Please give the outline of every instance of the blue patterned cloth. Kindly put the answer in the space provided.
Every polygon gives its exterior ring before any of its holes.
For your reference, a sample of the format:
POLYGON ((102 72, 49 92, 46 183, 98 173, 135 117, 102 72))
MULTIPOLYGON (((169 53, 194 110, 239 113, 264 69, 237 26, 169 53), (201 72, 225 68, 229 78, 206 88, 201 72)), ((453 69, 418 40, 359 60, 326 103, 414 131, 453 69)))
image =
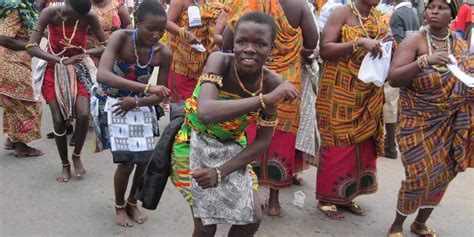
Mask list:
POLYGON ((38 11, 36 8, 34 0, 0 0, 0 20, 4 19, 16 10, 19 12, 23 28, 27 29, 28 32, 31 32, 35 25, 38 19, 38 11))

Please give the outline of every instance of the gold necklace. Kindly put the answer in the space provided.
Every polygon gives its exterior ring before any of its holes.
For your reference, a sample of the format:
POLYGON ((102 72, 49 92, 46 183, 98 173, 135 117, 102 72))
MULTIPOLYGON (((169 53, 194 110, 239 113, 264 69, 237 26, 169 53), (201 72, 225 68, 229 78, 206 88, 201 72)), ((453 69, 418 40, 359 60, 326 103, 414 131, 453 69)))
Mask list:
MULTIPOLYGON (((433 44, 432 39, 435 39, 431 33, 429 27, 424 27, 427 40, 428 48, 428 55, 431 55, 433 52, 433 44)), ((450 54, 451 48, 451 41, 450 36, 451 34, 448 30, 448 34, 445 38, 446 51, 449 55, 450 54)), ((432 65, 432 68, 439 72, 443 73, 448 71, 447 67, 443 66, 440 67, 435 65, 432 65)))
MULTIPOLYGON (((375 17, 375 15, 373 12, 373 8, 371 8, 369 15, 366 17, 362 17, 362 16, 358 10, 353 2, 352 1, 349 5, 354 15, 358 18, 359 22, 360 25, 364 33, 367 38, 370 38, 368 33, 365 28, 363 21, 367 21, 371 15, 375 17)), ((373 39, 376 39, 379 35, 380 31, 379 27, 379 23, 377 19, 376 21, 377 27, 377 34, 375 38, 373 39)))
POLYGON ((257 91, 253 92, 252 92, 248 90, 247 89, 240 79, 240 78, 237 71, 237 63, 234 63, 234 72, 238 83, 241 89, 248 94, 253 97, 258 95, 258 94, 262 92, 263 86, 263 67, 260 77, 260 87, 257 91))

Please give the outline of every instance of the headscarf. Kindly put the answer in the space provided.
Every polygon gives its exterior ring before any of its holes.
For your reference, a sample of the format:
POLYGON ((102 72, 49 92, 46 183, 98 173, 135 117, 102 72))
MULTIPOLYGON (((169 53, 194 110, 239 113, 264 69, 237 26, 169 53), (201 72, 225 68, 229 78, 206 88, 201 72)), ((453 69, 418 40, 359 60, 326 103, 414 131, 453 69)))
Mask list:
POLYGON ((38 17, 38 11, 36 8, 34 0, 0 0, 0 20, 4 19, 9 15, 17 10, 18 10, 20 16, 22 27, 26 29, 29 33, 33 29, 37 21, 38 17))
MULTIPOLYGON (((450 7, 452 15, 452 19, 456 18, 458 11, 460 3, 456 0, 444 0, 450 7)), ((425 7, 432 2, 434 0, 425 0, 425 7)))

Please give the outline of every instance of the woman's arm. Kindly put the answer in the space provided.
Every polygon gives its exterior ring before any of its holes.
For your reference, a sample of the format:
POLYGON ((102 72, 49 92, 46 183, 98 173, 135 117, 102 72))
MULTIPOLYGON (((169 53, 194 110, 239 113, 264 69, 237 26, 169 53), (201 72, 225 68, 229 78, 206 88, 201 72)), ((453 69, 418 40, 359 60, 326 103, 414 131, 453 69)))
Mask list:
POLYGON ((345 6, 340 6, 335 9, 328 18, 324 28, 322 34, 320 49, 320 55, 323 60, 332 59, 336 59, 343 56, 353 53, 353 42, 341 43, 342 32, 342 27, 345 23, 346 20, 347 10, 345 6))
MULTIPOLYGON (((301 17, 301 21, 300 26, 302 30, 303 38, 303 45, 304 49, 308 50, 308 52, 313 51, 316 47, 318 43, 319 38, 319 34, 314 20, 313 14, 309 8, 305 0, 303 3, 303 13, 301 17)), ((303 55, 303 57, 307 57, 311 55, 313 53, 309 53, 309 55, 303 55)))
POLYGON ((390 70, 388 76, 389 84, 393 87, 405 87, 409 85, 414 77, 421 71, 420 67, 418 66, 417 59, 418 48, 420 43, 421 38, 417 34, 408 36, 399 46, 395 52, 391 62, 390 70))
POLYGON ((232 52, 233 50, 233 41, 234 33, 230 26, 226 25, 224 31, 222 35, 222 39, 223 43, 222 42, 223 50, 226 52, 232 52))
POLYGON ((223 39, 222 35, 224 31, 226 23, 227 20, 230 14, 227 11, 223 10, 222 10, 219 16, 216 21, 216 23, 213 34, 214 42, 217 45, 221 47, 223 46, 223 39))
MULTIPOLYGON (((98 40, 98 41, 103 43, 107 42, 107 38, 100 24, 97 14, 93 11, 92 10, 88 13, 87 17, 89 22, 89 24, 93 33, 98 40)), ((103 45, 97 46, 99 47, 88 49, 86 50, 86 54, 90 54, 96 56, 101 56, 104 51, 105 47, 103 45)))
POLYGON ((39 46, 42 36, 43 38, 43 32, 45 31, 46 27, 55 16, 55 11, 51 8, 45 8, 40 14, 38 21, 36 25, 35 29, 30 36, 29 44, 34 44, 39 45, 35 47, 30 47, 26 50, 31 56, 39 58, 49 62, 56 63, 60 62, 61 58, 41 49, 39 46))
MULTIPOLYGON (((180 36, 179 32, 181 27, 177 25, 178 20, 183 10, 183 4, 182 0, 172 0, 170 3, 169 8, 167 12, 167 16, 168 18, 166 28, 167 32, 168 32, 176 36, 180 36)), ((198 39, 191 33, 186 30, 185 32, 189 35, 186 39, 189 44, 198 44, 200 43, 198 39)))
POLYGON ((7 48, 14 51, 21 51, 25 50, 25 46, 26 46, 28 42, 21 40, 16 39, 5 36, 0 35, 0 46, 3 47, 7 48))
POLYGON ((124 29, 131 29, 133 28, 131 22, 131 18, 127 8, 126 9, 125 5, 121 4, 118 9, 118 13, 121 23, 121 28, 124 29))
MULTIPOLYGON (((215 84, 209 83, 203 83, 201 88, 198 107, 197 111, 199 120, 206 124, 212 124, 227 121, 248 113, 255 111, 262 107, 262 106, 259 96, 233 100, 225 100, 227 101, 218 100, 219 89, 215 84)), ((223 75, 225 72, 226 65, 230 64, 230 58, 222 53, 214 53, 209 56, 204 73, 211 73, 219 75, 223 75)), ((278 98, 285 95, 272 93, 274 88, 280 84, 281 80, 276 76, 272 77, 267 75, 266 79, 270 79, 272 83, 271 93, 263 95, 263 99, 266 105, 273 106, 278 102, 278 98)))

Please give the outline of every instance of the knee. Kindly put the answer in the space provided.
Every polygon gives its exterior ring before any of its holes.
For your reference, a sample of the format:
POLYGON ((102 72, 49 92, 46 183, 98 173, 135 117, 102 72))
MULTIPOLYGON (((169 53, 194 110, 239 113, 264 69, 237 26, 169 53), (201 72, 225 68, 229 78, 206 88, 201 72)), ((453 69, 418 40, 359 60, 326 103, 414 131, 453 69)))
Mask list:
POLYGON ((89 119, 89 111, 87 110, 80 110, 76 111, 76 119, 79 121, 88 121, 89 119))

